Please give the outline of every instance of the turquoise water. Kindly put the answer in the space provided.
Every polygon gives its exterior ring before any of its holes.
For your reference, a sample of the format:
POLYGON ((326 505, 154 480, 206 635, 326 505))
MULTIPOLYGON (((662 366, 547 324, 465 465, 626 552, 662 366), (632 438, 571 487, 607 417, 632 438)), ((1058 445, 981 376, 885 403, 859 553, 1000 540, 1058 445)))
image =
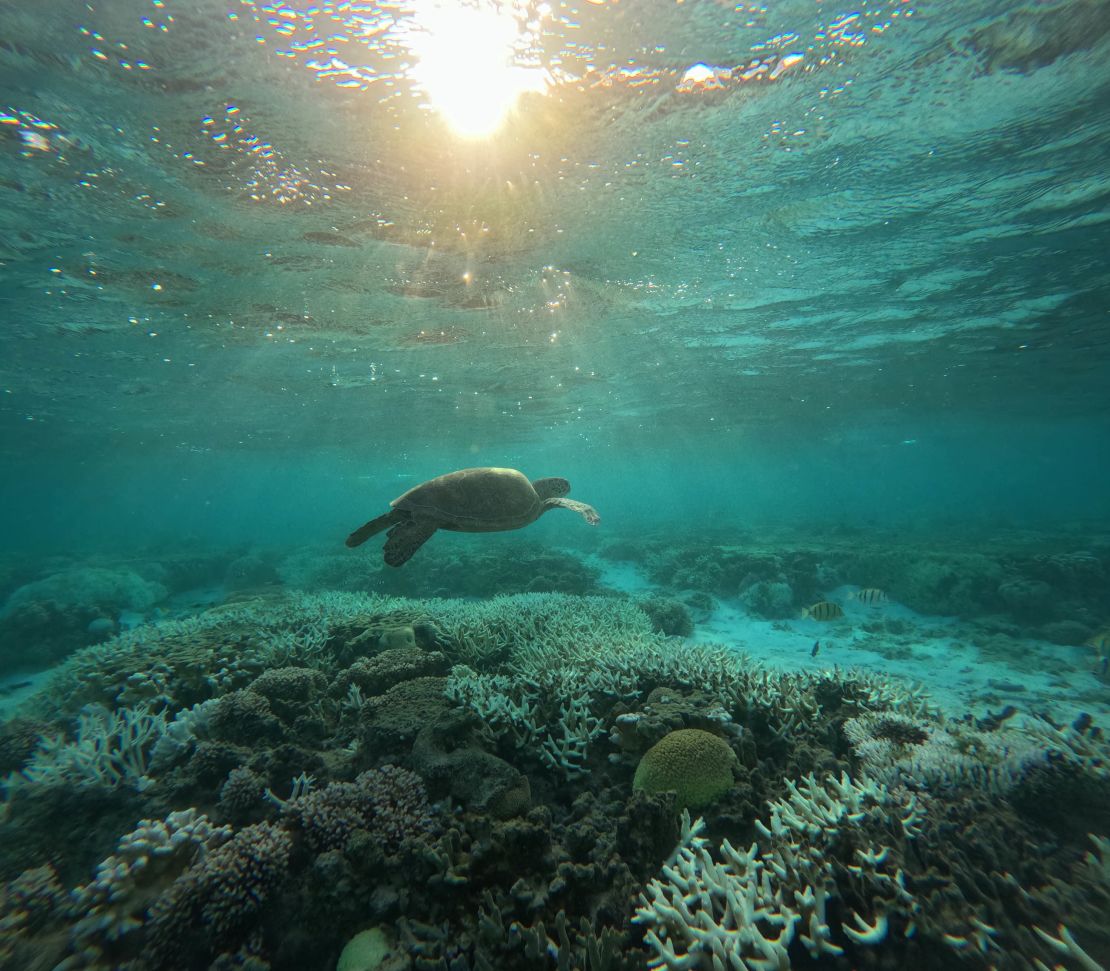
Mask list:
POLYGON ((1110 7, 1103 1, 829 2, 307 3, 195 0, 0 2, 0 779, 0 963, 15 968, 333 968, 356 933, 371 930, 390 956, 340 966, 395 969, 716 967, 757 968, 1088 968, 1110 966, 1110 753, 1102 730, 1110 716, 1110 352, 1105 298, 1110 286, 1110 7), (601 524, 555 508, 525 528, 471 534, 450 525, 505 526, 497 511, 543 499, 511 491, 484 512, 437 497, 435 533, 400 570, 382 564, 383 534, 352 550, 343 538, 420 482, 469 466, 565 477, 601 524), (647 767, 658 745, 697 742, 675 761, 710 765, 692 789, 647 767), (758 851, 713 877, 729 843, 758 851), (688 900, 668 881, 667 861, 683 870, 688 900))

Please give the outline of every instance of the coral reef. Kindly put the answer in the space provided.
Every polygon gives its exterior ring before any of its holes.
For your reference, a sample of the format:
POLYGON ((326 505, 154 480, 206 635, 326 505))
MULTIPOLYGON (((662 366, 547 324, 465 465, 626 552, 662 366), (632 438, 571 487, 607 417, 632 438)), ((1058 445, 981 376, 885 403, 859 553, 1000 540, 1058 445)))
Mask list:
POLYGON ((768 619, 782 619, 796 615, 795 594, 789 584, 781 580, 777 581, 759 580, 743 588, 740 592, 740 600, 754 615, 768 619))
POLYGON ((532 592, 553 592, 577 594, 598 594, 599 571, 571 553, 515 541, 510 554, 477 546, 463 550, 438 549, 435 555, 416 561, 401 571, 383 567, 379 559, 344 551, 337 554, 329 550, 299 552, 283 560, 276 568, 289 588, 308 590, 325 589, 350 592, 370 590, 378 593, 409 597, 490 597, 500 594, 532 592))
MULTIPOLYGON (((154 971, 246 967, 276 971, 332 969, 359 932, 378 929, 373 950, 391 971, 680 968, 952 967, 1025 971, 1090 966, 1108 951, 1110 743, 1089 717, 1068 725, 1011 711, 980 719, 944 717, 920 688, 857 670, 775 672, 728 648, 670 637, 633 598, 525 593, 480 601, 291 593, 222 605, 188 620, 151 624, 75 653, 2 735, 10 774, 0 827, 0 955, 7 969, 154 971)), ((765 579, 801 590, 835 568, 807 559, 763 563, 765 579)), ((729 553, 731 596, 758 562, 729 553)))
POLYGON ((680 600, 663 597, 650 597, 638 600, 638 605, 649 617, 653 631, 670 636, 687 637, 693 633, 694 623, 689 610, 680 600))
POLYGON ((696 591, 723 599, 739 599, 750 613, 764 619, 786 619, 796 616, 801 607, 821 599, 823 591, 845 584, 881 588, 891 599, 921 613, 981 620, 993 616, 1011 625, 1015 634, 1066 644, 1080 643, 1106 621, 1105 605, 1110 597, 1110 550, 1102 546, 1087 549, 1066 547, 1064 540, 1030 542, 1026 548, 1012 546, 993 548, 987 544, 929 542, 928 547, 903 545, 893 538, 886 542, 847 541, 830 535, 820 542, 795 536, 776 545, 763 540, 737 547, 735 536, 725 540, 710 533, 689 536, 684 544, 646 539, 612 539, 603 549, 613 551, 613 559, 632 559, 643 563, 651 580, 669 591, 696 591))
POLYGON ((334 782, 322 789, 301 793, 282 804, 283 814, 294 822, 310 846, 318 852, 333 849, 345 849, 355 831, 363 831, 385 847, 397 848, 404 839, 429 833, 436 829, 422 780, 410 771, 390 765, 360 773, 353 782, 334 782))
POLYGON ((199 854, 194 862, 151 905, 147 922, 148 964, 153 967, 170 968, 196 966, 217 953, 221 946, 243 942, 253 919, 262 912, 287 875, 293 842, 289 832, 274 823, 264 822, 245 827, 215 848, 199 854))
MULTIPOLYGON (((854 831, 874 822, 894 831, 904 840, 915 838, 918 811, 914 797, 892 795, 883 785, 856 784, 844 773, 819 783, 811 773, 798 786, 790 782, 788 797, 771 803, 768 823, 756 822, 763 846, 754 841, 747 851, 735 849, 726 838, 718 847, 719 863, 702 835, 704 820, 692 821, 684 811, 682 833, 673 857, 664 868, 664 877, 650 882, 633 920, 649 926, 644 939, 654 953, 648 968, 791 966, 790 948, 796 939, 812 959, 845 954, 845 947, 835 943, 828 911, 829 901, 840 895, 835 872, 838 863, 828 852, 834 843, 850 841, 854 831)), ((840 923, 841 938, 857 946, 875 946, 886 940, 892 912, 900 905, 908 917, 913 901, 900 870, 890 870, 887 848, 856 848, 858 878, 873 902, 866 914, 853 909, 851 921, 840 923)))
POLYGON ((118 627, 118 618, 125 612, 144 613, 168 596, 167 588, 155 580, 145 578, 133 569, 81 566, 51 574, 27 583, 12 591, 0 610, 0 668, 11 670, 35 670, 54 662, 85 646, 101 641, 118 627))

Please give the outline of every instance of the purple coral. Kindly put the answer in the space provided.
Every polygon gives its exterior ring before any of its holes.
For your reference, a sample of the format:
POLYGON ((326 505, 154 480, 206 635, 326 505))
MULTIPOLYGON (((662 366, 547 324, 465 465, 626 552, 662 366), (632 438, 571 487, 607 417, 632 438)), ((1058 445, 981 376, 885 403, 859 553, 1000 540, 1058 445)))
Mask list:
POLYGON ((260 823, 243 828, 227 842, 206 854, 177 879, 159 898, 150 911, 151 944, 156 963, 166 964, 172 957, 179 960, 182 948, 196 948, 198 944, 197 923, 207 930, 207 944, 226 943, 237 933, 242 931, 280 886, 288 871, 292 842, 289 832, 275 823, 260 823))
POLYGON ((249 690, 268 699, 273 710, 278 716, 291 721, 306 710, 309 700, 327 687, 327 680, 322 672, 309 668, 288 666, 268 669, 251 683, 249 690))
POLYGON ((285 805, 284 812, 296 820, 309 845, 318 852, 334 849, 344 849, 353 833, 358 830, 366 830, 387 850, 396 849, 407 838, 430 833, 434 828, 432 812, 422 780, 413 772, 387 764, 379 769, 363 772, 352 782, 338 782, 290 801, 285 805))
POLYGON ((249 689, 233 691, 219 699, 212 712, 212 732, 218 738, 234 742, 251 742, 261 738, 273 738, 281 734, 281 724, 272 711, 270 703, 266 697, 249 689))
MULTIPOLYGON (((57 873, 50 863, 39 867, 24 870, 4 888, 0 890, 0 934, 14 934, 41 928, 51 916, 58 912, 66 899, 66 894, 59 881, 57 873)), ((0 956, 4 950, 0 948, 0 956)))
POLYGON ((260 804, 264 788, 263 779, 245 766, 231 769, 220 789, 219 804, 229 812, 237 815, 246 813, 260 804))
POLYGON ((280 883, 288 868, 292 844, 290 833, 275 824, 259 823, 244 828, 227 843, 210 853, 199 866, 196 882, 202 889, 204 899, 200 909, 203 922, 220 937, 240 925, 257 911, 280 883))

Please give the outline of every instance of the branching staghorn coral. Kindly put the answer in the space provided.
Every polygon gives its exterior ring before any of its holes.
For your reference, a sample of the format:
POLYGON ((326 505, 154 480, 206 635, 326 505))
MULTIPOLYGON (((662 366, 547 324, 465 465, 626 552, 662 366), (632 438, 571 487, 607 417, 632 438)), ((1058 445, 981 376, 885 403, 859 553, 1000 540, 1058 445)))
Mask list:
POLYGON ((921 715, 911 717, 894 712, 869 713, 844 722, 844 732, 869 776, 891 785, 904 785, 914 788, 966 788, 1001 796, 1015 788, 1033 767, 1055 761, 1073 764, 1094 777, 1110 778, 1110 744, 1098 731, 1083 731, 1072 725, 1062 729, 1041 718, 1031 717, 986 731, 971 723, 921 715))
POLYGON ((330 629, 327 611, 323 608, 307 609, 302 616, 283 624, 270 623, 258 630, 257 639, 260 646, 258 657, 265 669, 291 666, 301 666, 313 668, 328 667, 330 659, 326 652, 330 629))
POLYGON ((935 710, 921 689, 862 673, 781 673, 761 667, 745 655, 719 645, 681 643, 651 631, 649 619, 630 601, 607 598, 527 594, 496 598, 485 604, 425 603, 429 614, 446 637, 456 643, 494 645, 473 663, 482 667, 481 675, 470 667, 456 666, 447 685, 448 698, 479 713, 493 737, 510 736, 521 750, 538 744, 544 760, 571 775, 583 763, 587 741, 611 725, 583 728, 586 722, 566 715, 592 708, 597 715, 616 701, 634 704, 660 685, 677 686, 715 696, 725 717, 735 711, 761 719, 773 735, 786 739, 809 732, 823 735, 827 722, 819 697, 836 698, 840 705, 859 712, 888 709, 917 713, 935 710), (556 704, 565 712, 556 716, 556 704))
POLYGON ((1031 737, 1004 727, 987 733, 966 722, 952 722, 941 719, 912 718, 892 712, 859 716, 844 722, 844 732, 869 776, 890 785, 904 785, 914 788, 970 788, 998 795, 1013 789, 1030 763, 1043 756, 1044 750, 1031 737))
POLYGON ((1077 764, 1093 776, 1104 779, 1110 778, 1110 739, 1101 730, 1080 727, 1078 723, 1063 727, 1057 727, 1044 718, 1026 718, 1019 725, 1020 730, 1039 745, 1045 753, 1077 764))
POLYGON ((446 696, 457 704, 471 709, 479 716, 492 739, 509 734, 519 746, 527 746, 540 731, 535 708, 525 684, 520 680, 504 675, 481 675, 465 665, 455 665, 448 676, 445 691, 446 696))
POLYGON ((1095 850, 1087 853, 1084 859, 1096 880, 1100 883, 1110 892, 1110 838, 1101 837, 1090 833, 1089 837, 1095 845, 1095 850))
POLYGON ((23 778, 32 785, 58 785, 115 787, 127 785, 142 791, 152 783, 147 774, 151 749, 167 730, 165 712, 153 713, 142 708, 121 708, 111 712, 101 706, 88 706, 78 717, 75 739, 69 742, 61 735, 43 737, 38 749, 22 772, 23 778))
POLYGON ((359 645, 358 631, 379 630, 383 624, 418 618, 433 632, 436 645, 451 661, 481 668, 484 673, 503 673, 566 701, 584 691, 629 700, 658 682, 686 686, 715 695, 725 707, 758 706, 781 735, 821 721, 821 709, 814 697, 823 680, 839 680, 854 687, 847 693, 860 711, 891 708, 912 713, 929 704, 912 687, 857 672, 820 675, 771 673, 751 664, 746 657, 724 646, 680 643, 652 631, 650 618, 631 599, 523 593, 484 601, 422 600, 348 593, 290 594, 282 600, 249 601, 215 608, 193 618, 148 624, 69 657, 54 676, 49 689, 35 698, 33 714, 72 714, 86 703, 144 705, 154 710, 187 706, 243 688, 266 669, 295 663, 314 667, 330 664, 334 651, 374 652, 374 644, 359 645))
MULTIPOLYGON (((744 852, 724 840, 714 853, 703 836, 704 822, 683 814, 682 835, 674 855, 647 888, 633 920, 646 925, 645 940, 654 953, 647 966, 652 969, 731 969, 756 971, 790 968, 789 948, 796 937, 812 958, 843 953, 827 921, 827 902, 839 895, 834 860, 828 851, 846 830, 891 819, 891 836, 913 839, 920 811, 912 794, 895 792, 864 779, 859 785, 845 775, 819 783, 811 774, 800 785, 790 784, 788 797, 771 804, 768 823, 756 823, 765 845, 754 843, 744 852)), ((882 871, 887 852, 869 847, 856 850, 858 877, 890 906, 910 910, 914 900, 905 887, 901 870, 882 871)), ((889 921, 881 908, 870 919, 858 913, 840 927, 843 936, 858 945, 878 945, 886 936, 889 921)))
POLYGON ((582 691, 562 701, 559 716, 549 725, 541 713, 541 694, 530 689, 523 681, 502 675, 480 676, 469 668, 459 665, 452 669, 445 691, 448 698, 475 711, 481 718, 491 737, 510 736, 519 749, 535 749, 545 764, 560 771, 568 778, 583 773, 589 742, 604 731, 601 720, 590 713, 591 696, 588 691, 582 691))
POLYGON ((455 647, 455 660, 465 664, 485 666, 486 662, 503 663, 513 672, 540 669, 554 657, 569 660, 614 650, 615 645, 655 639, 648 616, 630 600, 592 596, 578 597, 560 594, 515 594, 476 602, 448 600, 423 601, 427 613, 455 647))
MULTIPOLYGON (((1096 960, 1081 947, 1064 924, 1058 924, 1056 938, 1039 927, 1034 927, 1035 932, 1054 952, 1071 959, 1084 971, 1105 971, 1104 966, 1096 960)), ((1037 971, 1057 971, 1066 967, 1058 964, 1051 968, 1039 959, 1035 959, 1033 963, 1037 971)))
POLYGON ((589 742, 603 732, 602 721, 590 714, 590 697, 588 693, 583 693, 562 704, 555 732, 548 732, 542 740, 540 750, 541 758, 551 767, 562 771, 567 778, 585 773, 584 763, 586 759, 589 742))

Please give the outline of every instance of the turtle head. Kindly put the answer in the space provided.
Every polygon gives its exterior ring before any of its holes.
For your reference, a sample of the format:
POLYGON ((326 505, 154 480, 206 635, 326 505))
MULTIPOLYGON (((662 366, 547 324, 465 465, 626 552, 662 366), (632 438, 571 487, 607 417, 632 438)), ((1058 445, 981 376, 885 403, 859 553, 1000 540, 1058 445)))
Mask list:
POLYGON ((541 500, 563 497, 570 492, 570 484, 567 479, 559 477, 540 478, 532 482, 533 488, 541 500))

